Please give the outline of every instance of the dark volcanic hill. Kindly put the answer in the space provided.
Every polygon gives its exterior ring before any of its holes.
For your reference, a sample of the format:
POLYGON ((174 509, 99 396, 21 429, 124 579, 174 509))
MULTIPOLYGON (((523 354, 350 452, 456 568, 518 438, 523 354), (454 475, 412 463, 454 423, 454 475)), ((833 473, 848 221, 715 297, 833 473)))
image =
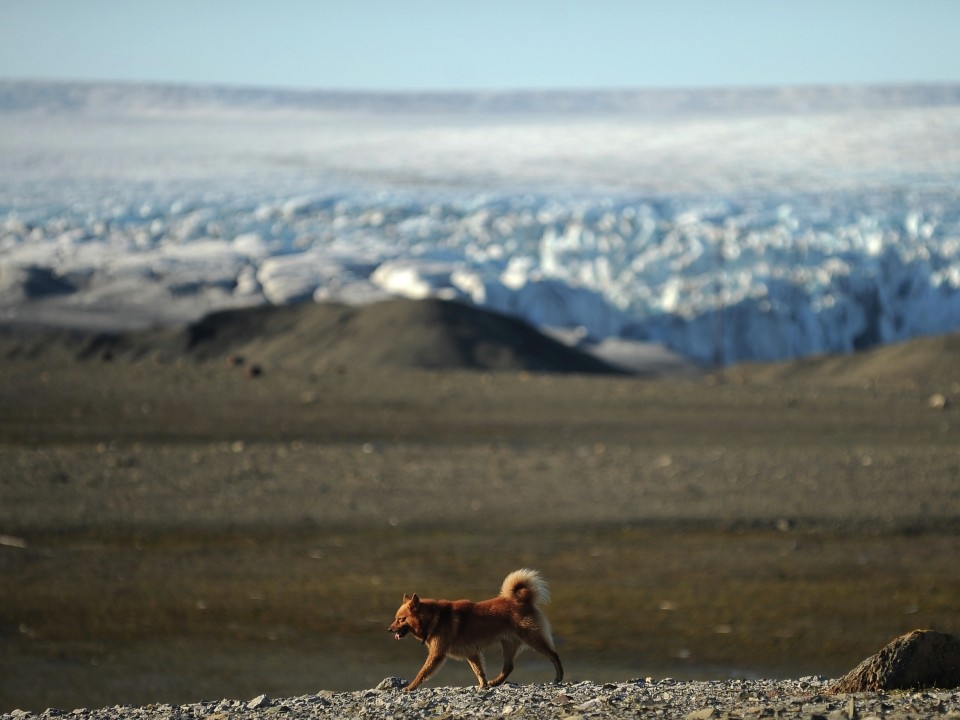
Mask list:
POLYGON ((333 304, 303 304, 279 307, 269 306, 213 313, 184 328, 157 330, 119 335, 78 335, 60 331, 53 334, 7 337, 5 355, 27 355, 66 347, 78 357, 156 357, 171 361, 185 357, 206 360, 236 355, 262 367, 321 372, 332 369, 366 367, 437 369, 524 370, 544 372, 616 373, 620 371, 589 355, 548 337, 523 321, 461 303, 433 299, 418 301, 397 299, 359 307, 333 304))
POLYGON ((295 366, 320 370, 338 367, 377 366, 429 369, 524 370, 550 372, 613 373, 613 368, 588 355, 549 338, 525 322, 467 304, 431 299, 418 301, 397 299, 360 307, 310 304, 215 313, 186 328, 186 350, 192 355, 204 358, 233 352, 247 355, 251 360, 273 366, 295 366))

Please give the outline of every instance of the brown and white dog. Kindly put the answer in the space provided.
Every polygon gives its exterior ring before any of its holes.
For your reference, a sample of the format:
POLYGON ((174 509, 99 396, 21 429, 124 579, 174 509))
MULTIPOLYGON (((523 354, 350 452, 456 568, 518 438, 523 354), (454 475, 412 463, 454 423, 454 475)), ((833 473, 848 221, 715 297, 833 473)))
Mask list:
POLYGON ((538 606, 549 601, 549 588, 536 570, 522 569, 510 573, 504 580, 498 597, 479 602, 435 600, 405 595, 394 621, 388 629, 398 640, 410 633, 428 647, 428 657, 416 677, 402 689, 409 691, 416 688, 430 677, 448 657, 466 660, 478 679, 480 688, 499 685, 505 681, 514 668, 514 658, 525 645, 548 657, 556 669, 555 683, 563 680, 563 667, 554 646, 549 622, 538 606), (502 645, 504 660, 502 672, 488 684, 485 674, 483 649, 497 642, 502 645))

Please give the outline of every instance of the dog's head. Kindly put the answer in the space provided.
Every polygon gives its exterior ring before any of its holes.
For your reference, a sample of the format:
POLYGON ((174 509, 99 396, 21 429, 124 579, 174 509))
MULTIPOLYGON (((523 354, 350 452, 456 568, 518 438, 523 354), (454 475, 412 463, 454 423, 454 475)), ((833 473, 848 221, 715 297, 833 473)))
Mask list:
POLYGON ((410 596, 403 594, 403 603, 397 611, 394 621, 389 627, 388 631, 394 633, 395 638, 398 640, 402 639, 408 632, 412 632, 415 637, 422 637, 421 628, 421 621, 419 615, 421 608, 421 603, 417 594, 410 596))

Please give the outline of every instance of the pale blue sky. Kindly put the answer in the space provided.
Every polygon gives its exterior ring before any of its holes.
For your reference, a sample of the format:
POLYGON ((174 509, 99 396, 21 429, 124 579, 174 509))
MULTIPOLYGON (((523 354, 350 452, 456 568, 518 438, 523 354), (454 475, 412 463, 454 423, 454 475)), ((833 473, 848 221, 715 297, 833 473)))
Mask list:
POLYGON ((0 0, 0 78, 160 81, 311 88, 428 90, 453 89, 684 87, 801 84, 960 81, 960 0, 662 0, 655 2, 612 0, 215 0, 0 0))

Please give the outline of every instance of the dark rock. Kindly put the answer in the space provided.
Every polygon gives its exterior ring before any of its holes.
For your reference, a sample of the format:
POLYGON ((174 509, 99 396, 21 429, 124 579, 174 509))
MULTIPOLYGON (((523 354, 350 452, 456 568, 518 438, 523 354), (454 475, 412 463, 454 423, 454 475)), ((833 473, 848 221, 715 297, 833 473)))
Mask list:
POLYGON ((28 300, 73 293, 76 288, 49 268, 34 266, 17 267, 13 266, 6 266, 0 269, 0 295, 28 300))
POLYGON ((878 692, 882 691, 937 687, 948 688, 960 687, 960 638, 947 634, 926 630, 915 630, 894 640, 874 655, 866 659, 850 672, 829 686, 829 691, 835 693, 878 692))

